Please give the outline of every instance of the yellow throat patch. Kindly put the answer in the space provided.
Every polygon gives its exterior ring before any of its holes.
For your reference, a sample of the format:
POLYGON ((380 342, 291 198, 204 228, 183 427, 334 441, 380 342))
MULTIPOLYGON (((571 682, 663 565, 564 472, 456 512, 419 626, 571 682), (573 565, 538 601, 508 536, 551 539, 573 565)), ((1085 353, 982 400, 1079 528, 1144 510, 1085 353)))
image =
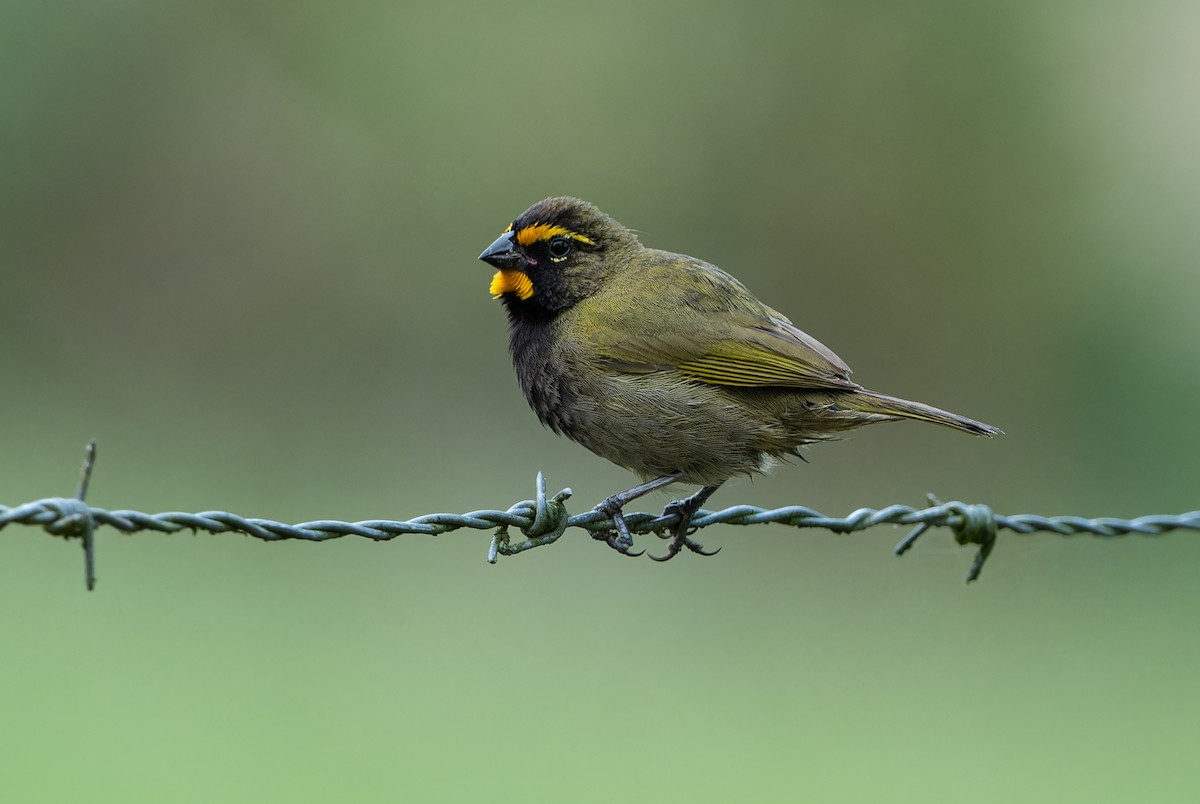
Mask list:
POLYGON ((493 298, 498 298, 507 293, 515 293, 520 300, 527 300, 534 295, 533 285, 529 277, 521 271, 510 269, 500 269, 493 277, 490 287, 490 291, 493 298))

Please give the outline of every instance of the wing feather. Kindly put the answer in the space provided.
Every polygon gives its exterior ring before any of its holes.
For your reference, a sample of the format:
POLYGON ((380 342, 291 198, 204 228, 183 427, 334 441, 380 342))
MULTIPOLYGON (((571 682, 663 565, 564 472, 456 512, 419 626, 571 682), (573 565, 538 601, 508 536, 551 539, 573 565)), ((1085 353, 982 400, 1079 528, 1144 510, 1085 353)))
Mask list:
POLYGON ((795 327, 785 317, 758 301, 740 282, 709 264, 659 251, 661 257, 642 269, 613 279, 604 290, 574 309, 591 351, 615 370, 637 373, 672 370, 692 379, 715 385, 739 387, 777 387, 830 390, 857 390, 845 363, 820 342, 795 327), (646 327, 648 307, 660 307, 669 313, 660 316, 653 327, 646 327))

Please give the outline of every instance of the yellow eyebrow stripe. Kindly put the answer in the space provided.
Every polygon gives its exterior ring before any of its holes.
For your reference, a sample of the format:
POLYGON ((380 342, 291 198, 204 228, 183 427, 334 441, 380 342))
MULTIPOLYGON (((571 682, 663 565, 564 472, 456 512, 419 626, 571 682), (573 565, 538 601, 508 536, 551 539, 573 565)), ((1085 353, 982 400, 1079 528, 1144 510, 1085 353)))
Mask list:
POLYGON ((589 245, 595 245, 594 241, 583 235, 556 224, 540 223, 534 223, 517 231, 516 238, 518 244, 525 247, 537 242, 548 240, 557 236, 565 236, 589 245))

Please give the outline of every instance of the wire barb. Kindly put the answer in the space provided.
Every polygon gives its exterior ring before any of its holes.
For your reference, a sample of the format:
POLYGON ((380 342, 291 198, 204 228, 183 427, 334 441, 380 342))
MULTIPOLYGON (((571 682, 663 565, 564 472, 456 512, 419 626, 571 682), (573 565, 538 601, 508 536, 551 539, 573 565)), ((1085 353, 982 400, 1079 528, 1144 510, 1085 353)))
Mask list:
MULTIPOLYGON (((96 444, 94 439, 86 445, 79 484, 74 498, 56 498, 43 501, 50 509, 59 511, 58 517, 42 523, 44 529, 51 534, 65 538, 80 537, 84 553, 85 565, 85 586, 90 591, 95 588, 95 543, 94 539, 95 521, 92 510, 84 503, 96 458, 96 444)), ((0 528, 8 523, 0 516, 0 528)), ((1 513, 4 506, 0 506, 1 513)))
MULTIPOLYGON (((241 534, 268 541, 295 539, 318 542, 352 535, 383 542, 408 533, 435 536, 461 529, 493 530, 487 556, 488 563, 556 542, 568 528, 579 528, 601 539, 615 527, 611 518, 595 510, 569 516, 565 504, 573 492, 568 488, 548 497, 544 475, 538 472, 534 499, 521 501, 506 510, 482 510, 462 514, 432 513, 405 520, 368 520, 356 522, 321 520, 290 525, 262 518, 244 518, 224 511, 144 513, 130 510, 111 511, 87 505, 84 501, 95 460, 95 442, 88 444, 78 491, 75 498, 49 498, 11 507, 0 505, 0 530, 10 524, 37 525, 54 536, 83 539, 87 588, 95 587, 95 528, 103 524, 125 533, 148 531, 171 534, 183 530, 241 534), (517 528, 524 538, 514 544, 510 539, 510 528, 517 528)), ((957 544, 979 546, 966 581, 976 581, 1002 530, 1022 534, 1038 532, 1115 537, 1131 534, 1157 535, 1176 530, 1200 531, 1200 510, 1178 515, 1151 515, 1129 520, 1110 518, 1086 519, 1078 516, 996 515, 989 506, 954 501, 943 503, 930 495, 928 507, 920 509, 898 504, 881 509, 861 508, 843 517, 831 517, 801 505, 768 510, 743 504, 718 511, 697 510, 688 527, 697 530, 719 524, 737 525, 774 524, 850 533, 885 524, 913 526, 913 530, 893 548, 896 555, 904 555, 929 528, 943 527, 953 531, 957 544)), ((625 513, 625 521, 632 535, 669 532, 680 521, 678 512, 662 514, 625 513)))
POLYGON ((965 579, 969 583, 978 578, 987 559, 994 548, 999 527, 996 516, 989 506, 981 504, 967 504, 959 502, 942 503, 934 494, 927 494, 927 501, 938 510, 947 512, 952 515, 943 522, 923 521, 893 548, 893 553, 899 557, 906 553, 921 535, 932 526, 941 524, 954 532, 956 542, 961 545, 976 545, 980 547, 965 579))

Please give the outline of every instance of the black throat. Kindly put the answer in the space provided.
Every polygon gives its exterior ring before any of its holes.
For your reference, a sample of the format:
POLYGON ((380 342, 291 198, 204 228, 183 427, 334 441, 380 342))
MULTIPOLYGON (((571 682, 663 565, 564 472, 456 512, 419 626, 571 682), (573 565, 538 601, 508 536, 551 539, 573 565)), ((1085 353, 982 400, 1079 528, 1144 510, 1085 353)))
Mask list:
POLYGON ((505 296, 504 300, 509 321, 509 347, 520 386, 529 404, 542 423, 558 433, 563 433, 574 419, 577 392, 563 371, 561 361, 567 356, 559 354, 559 315, 505 296))

